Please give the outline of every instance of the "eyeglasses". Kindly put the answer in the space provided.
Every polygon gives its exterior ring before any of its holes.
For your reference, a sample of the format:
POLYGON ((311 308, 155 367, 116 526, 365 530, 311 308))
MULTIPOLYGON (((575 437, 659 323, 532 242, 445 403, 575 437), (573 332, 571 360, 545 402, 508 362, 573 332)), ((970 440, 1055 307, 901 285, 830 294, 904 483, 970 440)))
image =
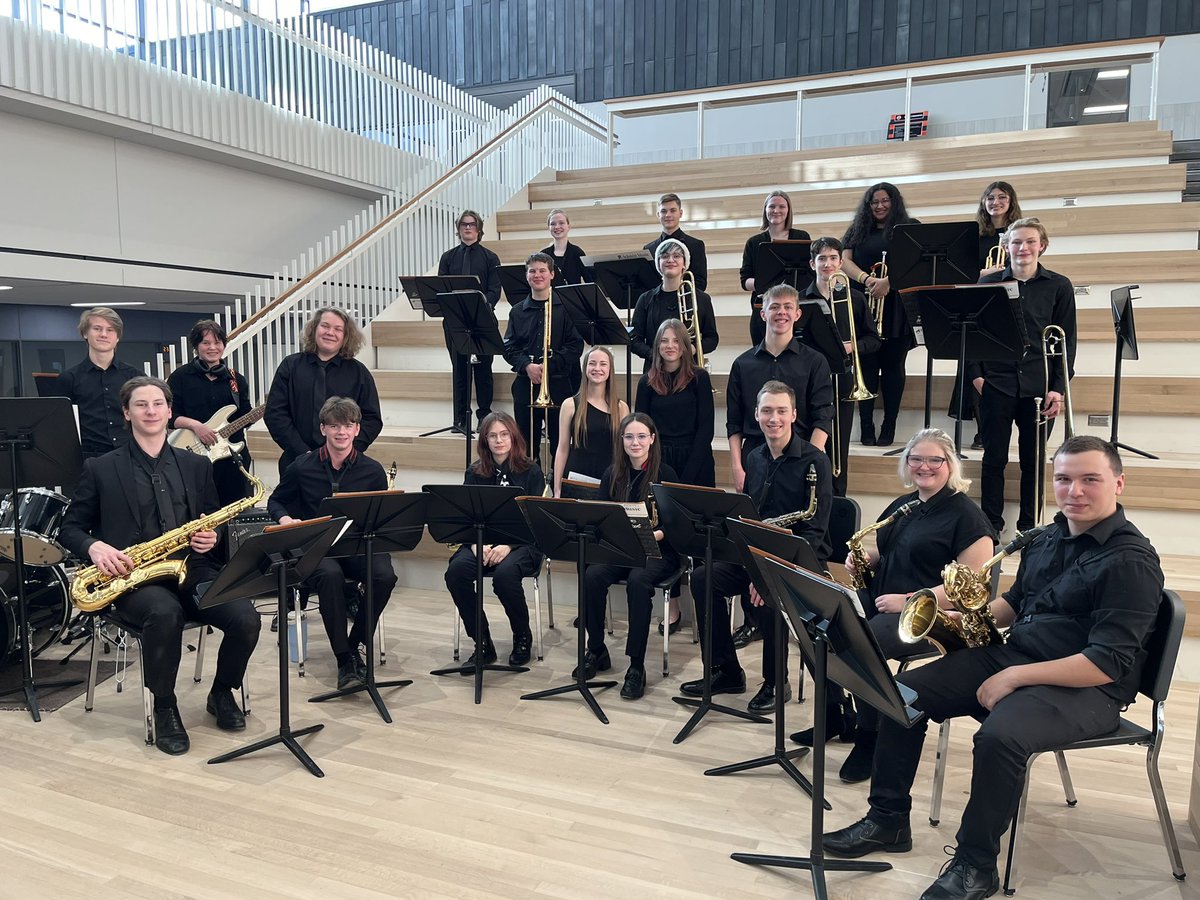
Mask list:
POLYGON ((488 433, 486 436, 486 440, 490 442, 497 442, 511 439, 511 437, 507 430, 504 431, 488 433))
POLYGON ((473 221, 464 221, 459 223, 459 228, 467 228, 476 229, 479 227, 477 222, 473 221))
POLYGON ((660 259, 684 259, 684 254, 677 250, 670 250, 662 252, 659 256, 660 259))
POLYGON ((649 441, 652 436, 648 433, 644 433, 636 434, 626 433, 622 435, 623 440, 628 443, 643 442, 649 441))
POLYGON ((870 201, 870 206, 875 207, 889 206, 891 203, 891 199, 886 199, 882 200, 874 200, 870 201))
POLYGON ((946 457, 930 456, 920 456, 908 455, 906 458, 909 468, 917 469, 926 465, 931 469, 936 470, 940 469, 947 461, 946 457))

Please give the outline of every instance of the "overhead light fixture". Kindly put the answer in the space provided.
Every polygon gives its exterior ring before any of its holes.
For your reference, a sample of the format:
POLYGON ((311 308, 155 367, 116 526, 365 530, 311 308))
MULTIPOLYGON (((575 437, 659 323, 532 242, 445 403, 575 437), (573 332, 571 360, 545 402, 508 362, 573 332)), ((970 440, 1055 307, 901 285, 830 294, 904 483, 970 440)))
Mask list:
POLYGON ((1083 115, 1096 115, 1118 113, 1125 112, 1128 108, 1128 104, 1115 104, 1111 105, 1086 106, 1083 111, 1083 115))
POLYGON ((1130 72, 1128 68, 1103 70, 1097 74, 1097 80, 1111 80, 1127 78, 1130 72))
POLYGON ((72 308, 91 308, 100 305, 111 307, 128 307, 141 306, 145 305, 145 301, 108 301, 103 303, 89 302, 77 302, 69 304, 72 308))

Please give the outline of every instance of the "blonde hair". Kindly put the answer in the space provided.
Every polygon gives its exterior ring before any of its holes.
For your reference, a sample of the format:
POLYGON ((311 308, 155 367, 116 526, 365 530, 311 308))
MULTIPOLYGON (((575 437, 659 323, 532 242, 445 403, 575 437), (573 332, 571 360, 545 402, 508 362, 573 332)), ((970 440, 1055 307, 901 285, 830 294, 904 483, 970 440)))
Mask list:
POLYGON ((111 307, 98 306, 86 310, 81 314, 78 326, 78 330, 81 337, 86 338, 93 318, 100 318, 114 328, 120 341, 123 336, 123 322, 120 316, 111 307))
POLYGON ((570 224, 569 216, 565 210, 560 208, 554 208, 549 213, 547 217, 547 227, 549 227, 554 216, 560 214, 562 214, 568 225, 570 224))
POLYGON ((1050 244, 1049 238, 1046 230, 1038 218, 1034 217, 1024 217, 1014 221, 1009 225, 1005 234, 1005 242, 1007 246, 1011 244, 1013 232, 1018 229, 1025 228, 1035 229, 1039 234, 1043 254, 1047 250, 1050 244))
POLYGON ((923 442, 931 442, 937 444, 945 456, 949 470, 948 485, 955 491, 965 493, 971 485, 971 480, 964 476, 961 460, 955 450, 953 438, 942 429, 934 428, 927 428, 919 431, 910 438, 899 458, 898 475, 903 485, 907 488, 913 487, 913 483, 908 465, 908 456, 916 445, 923 442))
POLYGON ((588 350, 581 360, 583 375, 579 389, 575 397, 575 409, 572 422, 572 433, 575 445, 579 447, 587 447, 587 434, 586 421, 588 405, 587 396, 589 382, 586 376, 587 362, 593 353, 599 352, 608 358, 610 371, 606 384, 605 394, 609 409, 609 413, 614 444, 619 440, 619 429, 621 420, 619 395, 613 354, 608 347, 597 345, 588 350))

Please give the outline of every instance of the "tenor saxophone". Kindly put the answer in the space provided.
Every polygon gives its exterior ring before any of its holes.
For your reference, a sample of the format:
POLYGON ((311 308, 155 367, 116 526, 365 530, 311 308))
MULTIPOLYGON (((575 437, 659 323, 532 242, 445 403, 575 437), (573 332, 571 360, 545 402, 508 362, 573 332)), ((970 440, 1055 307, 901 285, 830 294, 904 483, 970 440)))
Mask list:
POLYGON ((201 531, 212 530, 236 517, 241 512, 254 506, 266 496, 265 484, 239 465, 239 469, 254 487, 254 494, 169 531, 159 537, 127 548, 124 552, 133 562, 134 569, 126 575, 111 575, 101 572, 94 564, 78 570, 71 587, 71 598, 76 608, 85 613, 94 613, 106 607, 124 594, 152 581, 174 577, 181 586, 187 577, 187 558, 168 558, 173 554, 187 547, 193 535, 201 531))

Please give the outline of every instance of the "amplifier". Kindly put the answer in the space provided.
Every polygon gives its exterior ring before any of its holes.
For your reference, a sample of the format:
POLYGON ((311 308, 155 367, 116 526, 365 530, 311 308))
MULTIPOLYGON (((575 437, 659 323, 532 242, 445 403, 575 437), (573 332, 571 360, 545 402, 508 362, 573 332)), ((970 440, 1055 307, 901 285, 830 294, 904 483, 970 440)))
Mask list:
POLYGON ((266 526, 274 524, 274 521, 265 509, 253 508, 240 513, 228 523, 228 550, 230 558, 249 537, 262 533, 266 526))

